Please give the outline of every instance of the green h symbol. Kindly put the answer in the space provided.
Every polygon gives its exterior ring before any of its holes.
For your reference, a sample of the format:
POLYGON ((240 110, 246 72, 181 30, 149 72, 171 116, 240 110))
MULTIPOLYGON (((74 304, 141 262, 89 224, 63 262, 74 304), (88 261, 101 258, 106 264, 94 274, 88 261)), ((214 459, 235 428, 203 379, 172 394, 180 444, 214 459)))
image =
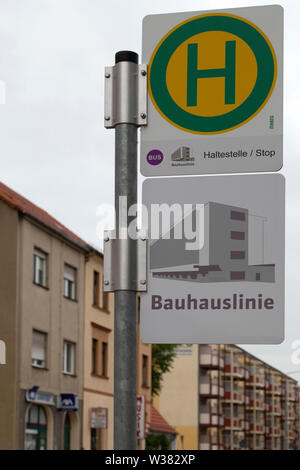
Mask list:
POLYGON ((198 69, 198 44, 188 44, 187 76, 187 106, 197 106, 197 82, 199 78, 225 77, 225 104, 235 104, 235 86, 236 64, 236 41, 225 41, 225 68, 213 69, 198 69))

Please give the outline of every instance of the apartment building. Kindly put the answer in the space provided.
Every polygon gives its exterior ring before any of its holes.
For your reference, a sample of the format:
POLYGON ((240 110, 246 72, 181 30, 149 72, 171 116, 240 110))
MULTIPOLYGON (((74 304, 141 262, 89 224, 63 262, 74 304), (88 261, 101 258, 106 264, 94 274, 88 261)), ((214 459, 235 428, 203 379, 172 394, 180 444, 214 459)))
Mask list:
POLYGON ((300 448, 299 397, 299 387, 296 381, 235 345, 183 345, 178 348, 173 369, 165 376, 162 391, 156 404, 163 415, 178 433, 178 448, 208 450, 257 450, 261 449, 277 450, 286 448, 292 450, 300 448), (192 402, 194 413, 190 412, 192 402))
POLYGON ((80 449, 81 431, 83 372, 83 339, 85 258, 89 248, 83 241, 47 213, 4 185, 0 184, 0 335, 6 346, 6 365, 0 367, 0 449, 80 449))

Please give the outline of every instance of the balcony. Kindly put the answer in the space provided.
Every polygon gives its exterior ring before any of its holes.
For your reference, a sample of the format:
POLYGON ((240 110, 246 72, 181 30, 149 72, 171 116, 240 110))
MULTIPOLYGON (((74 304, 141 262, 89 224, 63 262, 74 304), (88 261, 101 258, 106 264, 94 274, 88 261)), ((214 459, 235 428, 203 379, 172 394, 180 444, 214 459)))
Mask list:
POLYGON ((250 374, 249 377, 248 382, 247 380, 247 385, 254 386, 262 388, 265 387, 265 379, 263 375, 258 375, 254 376, 250 374))
POLYGON ((265 402, 262 400, 255 400, 250 398, 249 401, 249 405, 248 403, 247 408, 251 409, 264 410, 265 410, 265 402))
POLYGON ((223 370, 224 368, 224 358, 219 355, 219 354, 207 352, 201 352, 200 355, 200 365, 202 368, 215 369, 219 369, 223 370))
POLYGON ((224 420, 223 415, 206 411, 204 412, 200 412, 200 425, 203 426, 212 427, 216 427, 223 426, 224 422, 224 420))
POLYGON ((236 403, 243 404, 244 402, 244 396, 243 391, 237 391, 225 390, 224 396, 224 400, 227 401, 235 402, 236 403))
POLYGON ((296 412, 293 410, 288 410, 287 412, 287 416, 288 420, 292 420, 296 419, 296 412))
POLYGON ((271 393, 277 395, 281 395, 282 393, 282 388, 280 384, 272 382, 268 382, 267 380, 266 385, 266 391, 267 393, 271 393))
POLYGON ((296 394, 295 390, 289 390, 287 394, 287 397, 289 401, 296 401, 296 394))
POLYGON ((281 443, 279 438, 275 439, 267 438, 266 443, 266 450, 281 450, 281 443))
POLYGON ((199 450, 219 450, 223 448, 222 444, 217 442, 217 440, 216 436, 211 437, 207 435, 200 435, 199 444, 199 450))
POLYGON ((241 415, 240 417, 233 417, 235 418, 225 417, 224 420, 224 425, 225 429, 242 430, 244 429, 244 419, 241 415))
POLYGON ((281 406, 278 404, 273 405, 271 404, 266 404, 266 411, 271 414, 279 416, 281 416, 281 406))
POLYGON ((281 430, 280 426, 266 426, 266 435, 270 437, 280 437, 281 435, 281 430))
POLYGON ((287 434, 287 438, 289 439, 293 439, 292 440, 296 438, 296 432, 293 430, 288 430, 287 434))
POLYGON ((223 397, 224 395, 224 388, 216 383, 211 381, 204 383, 200 383, 199 388, 199 390, 200 396, 209 397, 223 397))
POLYGON ((231 375, 235 378, 241 379, 245 377, 245 370, 242 366, 235 364, 225 364, 225 366, 224 370, 225 374, 231 375))
POLYGON ((253 423, 249 423, 249 429, 250 433, 258 433, 262 434, 265 433, 265 425, 262 423, 255 423, 251 422, 253 423))

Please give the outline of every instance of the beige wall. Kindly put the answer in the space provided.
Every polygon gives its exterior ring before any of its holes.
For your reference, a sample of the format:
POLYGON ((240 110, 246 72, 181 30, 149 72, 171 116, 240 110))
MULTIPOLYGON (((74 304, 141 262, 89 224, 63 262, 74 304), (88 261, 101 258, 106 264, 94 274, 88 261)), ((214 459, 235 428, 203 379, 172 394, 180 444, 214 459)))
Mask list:
MULTIPOLYGON (((83 341, 85 254, 82 250, 67 243, 41 227, 23 217, 20 224, 19 291, 19 299, 20 337, 19 342, 20 386, 21 390, 26 390, 37 384, 40 389, 54 394, 67 393, 77 394, 82 407, 83 367, 83 341), (32 346, 32 329, 47 333, 47 350, 46 369, 33 368, 31 364, 32 346), (33 284, 33 255, 35 247, 48 254, 47 265, 47 289, 33 284), (76 300, 65 299, 63 293, 64 263, 76 268, 76 300), (75 343, 75 375, 67 375, 62 372, 63 354, 63 344, 64 340, 75 343)), ((47 449, 61 448, 63 437, 63 432, 58 436, 57 431, 54 427, 54 413, 59 413, 54 409, 50 407, 45 407, 48 421, 47 449)), ((71 415, 71 449, 80 449, 80 415, 82 411, 71 415)), ((23 435, 19 436, 21 448, 23 445, 23 435)), ((63 417, 60 413, 57 417, 63 422, 63 417)), ((25 422, 24 429, 20 428, 20 433, 25 432, 25 422)))
POLYGON ((114 320, 113 315, 114 308, 113 301, 113 295, 109 294, 108 308, 104 311, 102 303, 102 290, 103 260, 101 256, 96 253, 91 253, 87 259, 86 267, 85 290, 85 316, 84 339, 84 397, 82 447, 86 450, 89 450, 91 445, 91 433, 90 422, 91 408, 107 408, 108 412, 108 424, 107 429, 101 431, 101 445, 106 449, 113 449, 113 346, 113 324, 114 320), (92 344, 93 330, 97 325, 105 329, 108 340, 108 353, 107 378, 92 375, 92 344), (93 305, 93 282, 94 271, 99 272, 99 306, 93 305))
POLYGON ((156 401, 158 409, 167 422, 176 429, 178 433, 177 440, 177 448, 194 450, 198 449, 199 404, 198 402, 199 398, 198 369, 199 365, 198 352, 198 345, 192 345, 192 355, 177 355, 174 361, 172 369, 164 375, 161 393, 156 401))
POLYGON ((0 450, 6 449, 8 450, 17 448, 17 418, 18 414, 17 399, 17 374, 18 370, 17 361, 17 345, 18 341, 16 337, 17 325, 17 266, 18 244, 18 213, 0 200, 0 219, 1 223, 0 236, 0 339, 6 343, 6 364, 0 365, 0 450))
POLYGON ((84 253, 67 245, 64 241, 58 239, 27 220, 23 219, 21 226, 20 275, 20 327, 21 333, 19 354, 20 366, 20 387, 25 390, 33 385, 38 385, 48 391, 56 394, 61 393, 76 393, 82 399, 83 353, 83 327, 84 293, 85 257, 84 253), (33 328, 48 334, 47 354, 47 370, 36 369, 31 366, 32 341, 32 332, 33 328), (33 284, 33 254, 35 246, 48 254, 48 289, 33 284), (75 376, 69 376, 62 373, 63 343, 64 339, 76 343, 75 376), (64 262, 77 269, 76 286, 76 302, 63 297, 64 262))

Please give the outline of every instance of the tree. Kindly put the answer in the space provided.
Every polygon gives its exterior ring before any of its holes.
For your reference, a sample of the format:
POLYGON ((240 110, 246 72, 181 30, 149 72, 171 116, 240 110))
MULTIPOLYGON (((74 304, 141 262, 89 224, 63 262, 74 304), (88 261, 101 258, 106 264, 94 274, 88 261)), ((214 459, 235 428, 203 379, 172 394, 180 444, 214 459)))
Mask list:
POLYGON ((158 435, 148 434, 146 438, 146 450, 170 450, 171 447, 169 439, 164 435, 158 435))
POLYGON ((175 352, 176 344, 153 344, 152 347, 152 395, 158 395, 161 389, 163 375, 171 369, 176 354, 175 352))

